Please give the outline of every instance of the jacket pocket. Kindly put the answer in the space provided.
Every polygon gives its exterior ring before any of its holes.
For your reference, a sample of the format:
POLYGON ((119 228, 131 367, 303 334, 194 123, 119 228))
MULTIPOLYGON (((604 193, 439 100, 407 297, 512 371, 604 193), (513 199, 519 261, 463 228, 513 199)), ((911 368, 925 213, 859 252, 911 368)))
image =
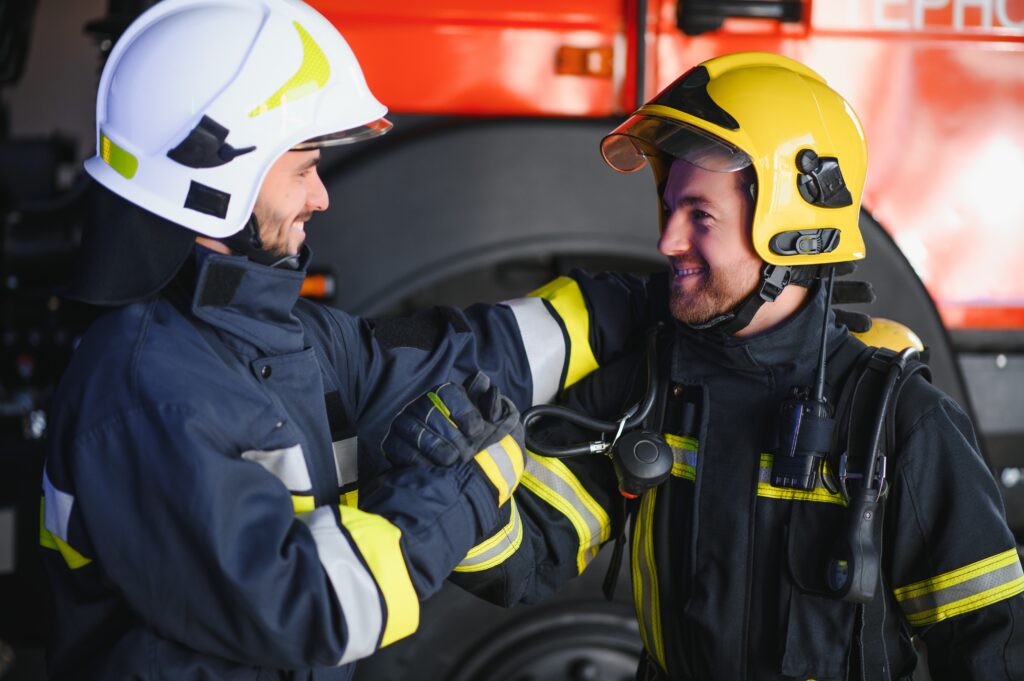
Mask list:
POLYGON ((790 583, 781 673, 786 676, 821 681, 846 678, 847 666, 856 618, 856 605, 827 596, 826 567, 831 547, 837 533, 841 530, 846 511, 843 507, 809 502, 794 502, 787 537, 787 564, 790 583))

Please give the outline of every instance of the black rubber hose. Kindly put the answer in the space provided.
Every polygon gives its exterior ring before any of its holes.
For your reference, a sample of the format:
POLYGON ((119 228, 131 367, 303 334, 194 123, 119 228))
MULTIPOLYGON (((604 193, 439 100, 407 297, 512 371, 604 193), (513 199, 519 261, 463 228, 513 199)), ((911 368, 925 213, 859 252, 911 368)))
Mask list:
POLYGON ((892 362, 888 370, 879 408, 879 416, 873 425, 870 441, 871 445, 865 465, 863 485, 865 489, 872 489, 875 481, 875 470, 881 438, 887 421, 886 417, 896 384, 909 361, 917 357, 917 350, 913 348, 906 348, 897 355, 892 362))
MULTIPOLYGON (((558 458, 566 458, 588 454, 596 453, 604 447, 604 443, 599 441, 582 443, 573 445, 553 445, 538 443, 532 438, 530 427, 536 419, 546 416, 560 419, 590 431, 607 434, 619 433, 621 421, 608 421, 592 417, 558 405, 537 405, 524 412, 522 421, 524 426, 525 440, 528 450, 539 455, 558 458)), ((661 325, 657 325, 648 331, 646 348, 647 388, 643 401, 635 405, 625 412, 625 424, 621 426, 623 432, 634 429, 646 419, 652 408, 657 397, 659 385, 657 373, 657 337, 661 325)))

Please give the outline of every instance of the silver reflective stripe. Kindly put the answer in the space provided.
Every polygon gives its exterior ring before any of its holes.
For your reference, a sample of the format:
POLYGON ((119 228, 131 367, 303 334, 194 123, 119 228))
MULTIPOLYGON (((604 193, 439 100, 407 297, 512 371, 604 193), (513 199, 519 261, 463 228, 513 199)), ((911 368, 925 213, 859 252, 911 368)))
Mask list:
POLYGON ((523 528, 521 518, 513 496, 510 500, 510 520, 501 530, 490 538, 473 548, 462 562, 455 568, 455 572, 479 572, 501 564, 519 548, 523 537, 523 528))
POLYGON ((290 492, 309 492, 312 488, 311 478, 306 464, 301 446, 297 444, 288 448, 268 451, 250 450, 242 453, 241 458, 257 463, 281 481, 290 492))
POLYGON ((533 405, 549 403, 559 391, 562 374, 565 366, 567 349, 561 327, 549 311, 543 300, 539 298, 524 298, 504 302, 512 311, 518 324, 524 347, 530 365, 533 387, 533 405))
POLYGON ((931 624, 968 612, 982 608, 1015 595, 1024 591, 1024 573, 1016 549, 1011 549, 927 580, 896 589, 894 593, 910 624, 920 626, 931 624))
POLYGON ((358 437, 352 437, 332 443, 339 488, 358 481, 358 437))
POLYGON ((509 453, 501 443, 496 443, 487 447, 485 451, 491 457, 505 481, 508 489, 513 491, 518 481, 518 477, 512 463, 509 453))
POLYGON ((1011 564, 949 587, 940 589, 917 598, 909 599, 901 602, 901 606, 906 613, 910 614, 917 613, 946 606, 952 603, 973 597, 1024 576, 1020 562, 1016 562, 1011 564))
POLYGON ((342 665, 372 654, 380 637, 383 623, 380 595, 376 583, 337 524, 331 507, 321 507, 315 511, 297 516, 309 527, 313 536, 321 563, 330 580, 342 614, 346 621, 349 640, 344 654, 337 664, 342 665))
POLYGON ((45 502, 43 524, 46 529, 66 543, 70 544, 68 537, 68 530, 70 517, 75 500, 73 496, 56 488, 51 482, 44 467, 43 482, 43 489, 45 502))
MULTIPOLYGON (((542 463, 539 457, 531 453, 526 457, 523 483, 528 489, 566 515, 576 530, 579 537, 579 545, 578 567, 580 574, 595 556, 599 546, 607 538, 610 531, 610 519, 598 517, 574 488, 566 481, 542 463)), ((550 466, 565 467, 560 461, 552 460, 550 466)), ((601 507, 594 502, 595 507, 602 512, 601 507)), ((571 477, 571 472, 565 469, 565 473, 571 477)))

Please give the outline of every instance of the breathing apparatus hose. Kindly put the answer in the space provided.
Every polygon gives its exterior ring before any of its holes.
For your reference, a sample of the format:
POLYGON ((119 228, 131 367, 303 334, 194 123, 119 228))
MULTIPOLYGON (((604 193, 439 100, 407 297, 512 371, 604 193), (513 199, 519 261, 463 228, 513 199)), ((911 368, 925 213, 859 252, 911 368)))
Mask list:
POLYGON ((602 440, 571 445, 553 445, 538 443, 531 435, 531 426, 537 419, 545 416, 560 419, 582 428, 604 434, 618 435, 641 425, 648 416, 657 398, 659 385, 657 373, 657 340, 660 324, 648 330, 646 341, 646 361, 647 389, 642 401, 630 407, 619 421, 608 421, 592 417, 558 405, 538 405, 527 410, 523 415, 523 423, 527 450, 543 456, 559 458, 568 458, 583 455, 606 452, 613 443, 602 440))

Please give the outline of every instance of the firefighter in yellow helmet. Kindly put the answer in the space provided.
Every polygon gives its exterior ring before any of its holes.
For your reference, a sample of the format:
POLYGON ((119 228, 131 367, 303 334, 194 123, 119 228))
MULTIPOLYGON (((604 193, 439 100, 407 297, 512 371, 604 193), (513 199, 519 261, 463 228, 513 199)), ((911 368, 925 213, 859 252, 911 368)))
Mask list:
POLYGON ((508 525, 511 537, 480 566, 460 567, 456 577, 464 586, 504 603, 539 599, 582 571, 601 548, 628 527, 633 597, 645 650, 638 678, 698 680, 909 679, 917 664, 914 636, 927 644, 934 679, 1024 679, 1024 575, 993 478, 981 458, 970 421, 954 401, 932 386, 914 348, 875 349, 854 338, 829 307, 832 266, 865 257, 857 220, 868 161, 863 131, 850 105, 814 71, 790 59, 761 52, 718 57, 692 68, 605 138, 600 149, 609 166, 626 173, 651 164, 662 210, 660 248, 670 266, 670 327, 652 336, 651 349, 599 370, 566 393, 562 411, 527 412, 527 466, 508 525), (537 413, 563 418, 536 422, 537 413))

